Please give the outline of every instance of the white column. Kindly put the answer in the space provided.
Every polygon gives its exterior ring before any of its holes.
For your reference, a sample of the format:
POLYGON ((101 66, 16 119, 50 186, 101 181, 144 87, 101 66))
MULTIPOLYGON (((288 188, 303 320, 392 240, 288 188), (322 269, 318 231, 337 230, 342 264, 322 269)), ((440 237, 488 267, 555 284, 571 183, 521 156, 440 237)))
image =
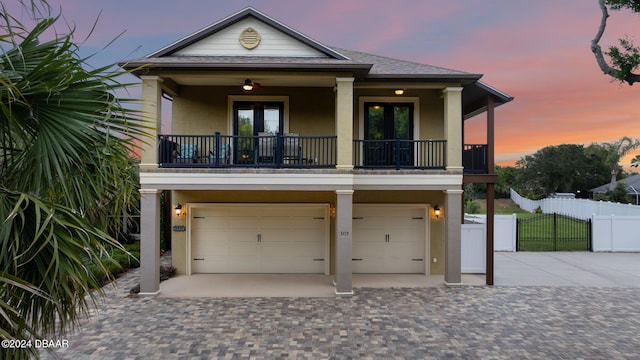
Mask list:
POLYGON ((148 125, 154 129, 150 131, 150 138, 145 139, 146 143, 140 144, 142 148, 141 161, 140 165, 141 169, 148 168, 158 168, 158 151, 157 140, 161 125, 161 105, 162 89, 160 84, 161 78, 157 76, 141 76, 142 82, 142 113, 144 117, 149 123, 148 125))
POLYGON ((353 169, 353 119, 354 115, 353 108, 353 86, 354 78, 350 77, 338 77, 336 80, 336 123, 337 147, 337 169, 349 170, 353 169))
POLYGON ((445 285, 461 285, 461 245, 462 201, 463 190, 445 190, 445 207, 444 211, 445 215, 445 285))
POLYGON ((447 162, 446 166, 447 170, 463 171, 462 160, 462 152, 463 148, 462 139, 463 124, 462 113, 462 87, 448 87, 443 90, 444 101, 445 138, 447 141, 447 150, 446 154, 447 162))
POLYGON ((156 189, 140 189, 141 197, 140 261, 140 295, 157 295, 159 291, 160 249, 160 191, 156 189))
POLYGON ((336 234, 336 272, 335 276, 336 290, 336 295, 341 296, 349 296, 353 295, 352 284, 352 222, 353 190, 336 190, 336 224, 335 228, 336 234))

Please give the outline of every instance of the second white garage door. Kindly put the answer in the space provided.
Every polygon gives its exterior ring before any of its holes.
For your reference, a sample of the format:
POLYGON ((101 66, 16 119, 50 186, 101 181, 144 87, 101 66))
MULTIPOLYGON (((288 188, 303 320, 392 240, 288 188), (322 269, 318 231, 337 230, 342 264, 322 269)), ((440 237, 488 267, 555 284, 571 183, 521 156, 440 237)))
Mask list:
POLYGON ((248 204, 239 205, 217 204, 197 204, 190 208, 191 233, 190 246, 191 273, 326 273, 328 269, 328 205, 274 204, 248 204))
POLYGON ((355 205, 353 211, 353 240, 352 265, 354 273, 425 273, 426 248, 426 212, 424 207, 383 205, 355 205))

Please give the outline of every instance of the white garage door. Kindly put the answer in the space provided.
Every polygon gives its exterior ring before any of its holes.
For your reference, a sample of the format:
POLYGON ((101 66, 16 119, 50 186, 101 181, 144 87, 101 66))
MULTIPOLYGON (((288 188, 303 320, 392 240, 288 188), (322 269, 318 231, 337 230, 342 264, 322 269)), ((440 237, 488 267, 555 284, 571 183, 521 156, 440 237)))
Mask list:
POLYGON ((249 205, 207 204, 190 207, 191 235, 190 243, 191 273, 325 273, 328 269, 327 239, 328 235, 328 213, 327 206, 319 205, 279 204, 255 204, 249 205))
POLYGON ((391 206, 383 205, 376 206, 356 205, 353 210, 353 236, 352 265, 354 273, 425 273, 426 219, 424 207, 391 206))

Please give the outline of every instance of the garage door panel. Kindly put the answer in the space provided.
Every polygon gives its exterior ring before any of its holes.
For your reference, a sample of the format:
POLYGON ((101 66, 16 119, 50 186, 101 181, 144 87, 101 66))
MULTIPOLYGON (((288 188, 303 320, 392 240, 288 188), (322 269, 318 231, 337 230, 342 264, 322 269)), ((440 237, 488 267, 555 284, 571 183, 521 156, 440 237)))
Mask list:
POLYGON ((425 211, 424 207, 396 206, 355 206, 354 210, 353 231, 353 272, 358 273, 425 273, 424 261, 426 243, 425 222, 425 211))
POLYGON ((262 218, 258 225, 261 231, 270 230, 278 230, 287 231, 291 226, 291 219, 287 217, 288 218, 274 217, 267 218, 262 218))
POLYGON ((271 205, 222 206, 195 208, 191 211, 191 216, 199 216, 199 219, 192 218, 191 248, 192 258, 204 258, 205 260, 192 260, 192 272, 249 273, 324 273, 327 231, 326 206, 285 206, 270 204, 271 205))
POLYGON ((250 229, 254 231, 258 229, 257 223, 257 219, 255 217, 239 216, 234 217, 228 217, 227 222, 228 230, 248 230, 250 229))
POLYGON ((323 230, 325 227, 325 217, 320 217, 316 218, 299 216, 293 216, 290 221, 290 229, 297 230, 323 230))
POLYGON ((371 269, 379 268, 378 264, 380 264, 380 259, 354 259, 352 262, 352 272, 357 273, 381 273, 384 271, 380 270, 376 271, 371 269))
POLYGON ((192 272, 197 273, 212 273, 227 272, 227 264, 226 260, 222 259, 218 261, 207 261, 197 260, 192 262, 192 272))
POLYGON ((228 265, 225 270, 219 272, 236 273, 260 273, 260 262, 253 258, 231 258, 226 261, 228 265))
POLYGON ((261 256, 269 258, 278 258, 289 259, 293 258, 294 254, 291 246, 287 243, 280 243, 274 242, 270 244, 263 244, 265 243, 260 244, 261 256))
POLYGON ((386 273, 420 273, 424 271, 424 263, 420 261, 400 261, 399 259, 394 261, 391 258, 391 261, 385 261, 384 268, 386 273))
POLYGON ((320 258, 315 259, 294 259, 291 264, 291 268, 292 272, 299 273, 323 273, 325 268, 325 260, 320 260, 320 258))

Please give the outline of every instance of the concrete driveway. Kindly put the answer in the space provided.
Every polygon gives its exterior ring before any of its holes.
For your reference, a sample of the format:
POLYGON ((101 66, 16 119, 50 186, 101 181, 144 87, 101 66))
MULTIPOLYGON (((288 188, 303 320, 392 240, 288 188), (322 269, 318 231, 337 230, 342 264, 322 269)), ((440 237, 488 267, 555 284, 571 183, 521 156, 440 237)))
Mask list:
POLYGON ((600 287, 623 287, 640 288, 640 253, 603 253, 581 252, 519 252, 511 253, 495 252, 494 257, 494 284, 500 286, 577 286, 600 287))
POLYGON ((45 359, 252 359, 275 358, 336 359, 352 358, 379 359, 419 358, 424 359, 640 359, 640 290, 637 279, 640 254, 519 253, 515 254, 496 253, 496 286, 430 287, 411 287, 393 288, 357 287, 352 298, 322 297, 175 297, 135 298, 127 297, 127 291, 139 281, 138 271, 134 271, 119 279, 117 288, 108 287, 106 297, 97 310, 74 331, 55 340, 67 340, 69 347, 53 349, 53 353, 45 354, 45 359))

